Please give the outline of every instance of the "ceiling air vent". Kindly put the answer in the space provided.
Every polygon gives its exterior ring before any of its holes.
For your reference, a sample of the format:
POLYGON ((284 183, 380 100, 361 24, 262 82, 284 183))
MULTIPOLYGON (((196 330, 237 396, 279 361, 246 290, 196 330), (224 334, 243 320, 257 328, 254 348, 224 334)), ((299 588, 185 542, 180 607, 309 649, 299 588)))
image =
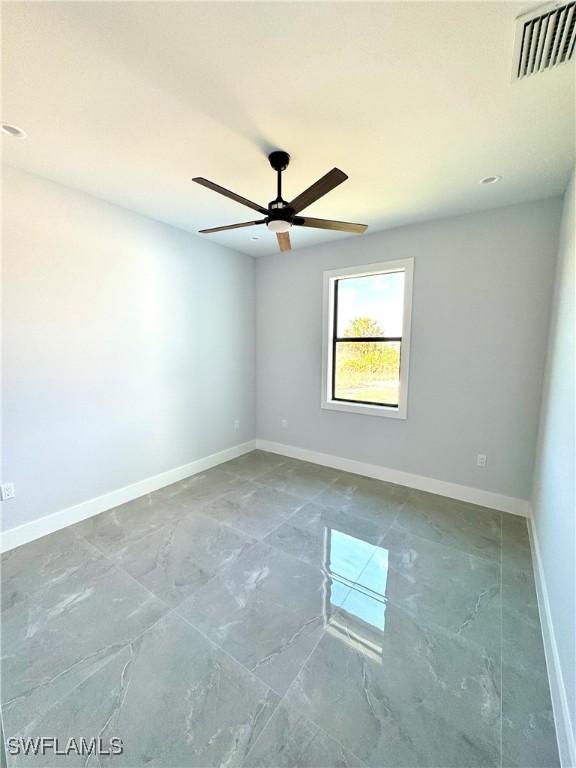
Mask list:
POLYGON ((548 4, 517 18, 516 37, 513 75, 515 79, 521 79, 527 76, 550 69, 570 60, 574 54, 576 38, 576 2, 548 4))

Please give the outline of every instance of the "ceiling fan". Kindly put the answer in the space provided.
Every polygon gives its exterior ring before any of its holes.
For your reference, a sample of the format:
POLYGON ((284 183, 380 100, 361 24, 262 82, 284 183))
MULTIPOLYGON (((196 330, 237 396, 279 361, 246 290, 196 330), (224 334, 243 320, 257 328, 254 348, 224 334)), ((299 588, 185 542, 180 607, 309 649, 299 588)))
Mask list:
POLYGON ((291 247, 289 230, 294 226, 309 227, 347 232, 362 233, 367 229, 367 225, 298 216, 300 212, 346 180, 348 176, 335 167, 289 203, 282 198, 282 173, 288 166, 291 156, 283 151, 273 151, 268 158, 271 166, 277 174, 277 196, 266 208, 226 189, 202 177, 196 177, 191 180, 261 213, 265 218, 252 221, 200 230, 200 233, 206 234, 256 225, 266 224, 267 228, 277 235, 280 251, 289 251, 291 247))

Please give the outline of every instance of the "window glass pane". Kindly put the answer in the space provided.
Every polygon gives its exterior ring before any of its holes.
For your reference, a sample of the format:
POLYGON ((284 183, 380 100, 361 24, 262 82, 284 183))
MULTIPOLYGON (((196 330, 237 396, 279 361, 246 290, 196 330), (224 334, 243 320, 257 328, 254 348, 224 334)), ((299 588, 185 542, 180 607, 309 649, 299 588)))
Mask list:
POLYGON ((338 306, 337 333, 338 337, 349 336, 402 336, 404 282, 404 271, 358 277, 338 279, 338 306))
POLYGON ((401 342, 360 342, 337 342, 335 353, 335 376, 334 397, 347 400, 398 406, 399 400, 400 353, 401 342))

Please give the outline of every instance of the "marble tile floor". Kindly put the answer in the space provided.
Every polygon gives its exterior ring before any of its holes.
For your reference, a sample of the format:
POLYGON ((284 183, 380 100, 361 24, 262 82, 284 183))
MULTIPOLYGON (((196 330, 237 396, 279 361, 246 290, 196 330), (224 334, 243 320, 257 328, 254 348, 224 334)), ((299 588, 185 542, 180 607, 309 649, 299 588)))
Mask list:
POLYGON ((215 768, 241 766, 317 768, 344 766, 459 768, 551 768, 559 765, 525 520, 510 515, 276 455, 257 451, 12 551, 2 556, 2 719, 5 738, 56 737, 62 755, 7 754, 8 766, 146 766, 215 768), (80 755, 68 746, 83 739, 122 739, 122 755, 80 755))

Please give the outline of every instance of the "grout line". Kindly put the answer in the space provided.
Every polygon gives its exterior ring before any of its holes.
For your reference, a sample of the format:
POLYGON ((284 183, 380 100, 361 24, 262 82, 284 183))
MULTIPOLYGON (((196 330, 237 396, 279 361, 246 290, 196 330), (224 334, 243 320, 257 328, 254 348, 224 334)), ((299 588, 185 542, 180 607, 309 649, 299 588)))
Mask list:
MULTIPOLYGON (((447 543, 443 541, 436 541, 411 530, 410 528, 405 527, 401 524, 398 524, 396 519, 386 532, 385 537, 392 529, 396 532, 405 534, 416 539, 436 546, 472 559, 480 563, 487 563, 498 567, 500 560, 500 546, 498 546, 499 553, 497 558, 485 557, 481 555, 469 552, 456 546, 447 543)), ((401 510, 398 514, 398 518, 401 514, 401 510)), ((498 537, 501 538, 501 532, 498 537)))
MULTIPOLYGON (((198 510, 203 516, 238 533, 251 538, 259 542, 263 542, 265 538, 274 532, 290 519, 306 505, 308 501, 287 493, 298 505, 287 517, 282 519, 279 523, 261 537, 255 535, 242 530, 227 522, 218 519, 208 512, 204 507, 198 510)), ((267 490, 277 490, 268 486, 251 481, 255 485, 267 490)), ((224 497, 221 496, 214 500, 214 502, 224 497)))
MULTIPOLYGON (((244 531, 226 522, 216 519, 206 508, 210 504, 223 498, 229 491, 217 497, 193 511, 201 516, 244 536, 254 539, 256 543, 261 543, 276 551, 311 567, 316 567, 308 561, 266 540, 270 535, 287 523, 308 504, 315 503, 315 499, 335 483, 336 478, 326 487, 313 496, 305 500, 283 491, 279 492, 288 494, 296 501, 302 502, 297 508, 273 528, 260 538, 244 531)), ((322 505, 334 512, 344 512, 352 517, 372 524, 377 527, 379 525, 374 520, 348 511, 339 506, 322 505)), ((396 512, 392 521, 384 528, 385 532, 380 534, 379 543, 372 546, 380 546, 383 540, 395 523, 403 510, 403 506, 396 512)), ((253 481, 248 481, 270 490, 278 490, 269 486, 253 481)), ((479 559, 486 561, 487 557, 479 559)))
MULTIPOLYGON (((227 495, 230 491, 227 492, 214 498, 197 509, 188 511, 198 514, 205 519, 229 529, 247 538, 251 539, 256 543, 260 543, 287 556, 313 567, 309 562, 265 540, 269 536, 290 520, 316 497, 315 495, 307 499, 303 499, 292 494, 282 491, 277 491, 290 496, 299 505, 287 517, 282 519, 277 525, 260 537, 242 530, 229 523, 218 519, 210 513, 207 507, 227 495)), ((267 490, 278 490, 269 486, 253 481, 246 481, 259 486, 267 490)), ((326 488, 317 493, 322 494, 326 488)), ((152 532, 156 532, 162 528, 158 528, 152 532)), ((339 511, 336 507, 333 511, 339 511)))
MULTIPOLYGON (((360 521, 366 522, 378 527, 380 523, 376 521, 373 517, 368 517, 345 508, 346 501, 343 501, 341 505, 335 506, 332 504, 318 504, 319 498, 320 497, 316 496, 306 503, 313 503, 335 512, 344 512, 348 515, 360 521)), ((405 501, 399 505, 401 507, 394 514, 394 518, 393 523, 385 523, 388 527, 387 532, 403 510, 404 509, 405 501)), ((329 488, 325 488, 320 495, 326 490, 329 488)), ((385 534, 380 535, 384 536, 385 534)))
MULTIPOLYGON (((81 534, 74 534, 79 538, 99 555, 110 563, 155 598, 159 600, 171 611, 176 609, 192 596, 196 590, 205 586, 218 576, 221 570, 232 561, 222 563, 204 584, 199 585, 195 588, 174 606, 152 591, 142 582, 131 574, 116 558, 121 557, 120 552, 106 554, 81 534)), ((189 514, 198 515, 205 520, 209 520, 214 524, 228 529, 252 542, 249 549, 259 543, 270 549, 307 565, 311 568, 315 568, 315 566, 282 549, 264 541, 264 537, 260 539, 229 524, 216 519, 205 509, 209 504, 222 498, 231 491, 227 491, 196 509, 187 508, 189 514)), ((171 523, 166 523, 149 532, 140 538, 131 542, 128 547, 141 542, 149 536, 157 534, 164 529, 170 527, 171 523)), ((274 530, 282 525, 305 506, 305 502, 291 513, 289 517, 282 521, 274 530)), ((240 553, 234 560, 242 556, 240 553)), ((178 508, 186 510, 185 506, 178 508)))
POLYGON ((274 533, 286 523, 288 522, 299 512, 306 506, 306 502, 305 502, 299 506, 285 518, 264 535, 261 539, 258 539, 259 542, 264 543, 274 548, 275 549, 279 549, 264 540, 274 533))
MULTIPOLYGON (((346 752, 353 756, 364 768, 368 768, 368 764, 364 760, 359 758, 357 754, 349 747, 344 745, 339 739, 328 731, 315 720, 314 718, 307 715, 299 715, 303 717, 316 727, 322 734, 339 746, 346 752)), ((248 756, 264 732, 269 723, 273 716, 271 716, 264 727, 247 754, 246 757, 248 756)), ((296 676, 286 692, 283 699, 286 697, 294 682, 298 677, 300 672, 296 676)), ((302 670, 316 649, 317 645, 306 660, 302 668, 302 670)), ((282 701, 278 703, 278 704, 273 714, 275 714, 279 708, 282 701)))
MULTIPOLYGON (((167 609, 158 619, 134 637, 122 644, 120 648, 116 651, 99 667, 76 684, 68 691, 51 703, 47 710, 38 717, 43 717, 75 691, 80 686, 110 663, 112 659, 136 641, 175 610, 135 578, 97 547, 78 533, 72 534, 94 552, 132 581, 167 609)), ((3 747, 5 751, 6 732, 4 728, 2 709, 6 707, 7 702, 4 702, 0 708, 0 717, 2 721, 3 741, 3 747)), ((32 720, 22 723, 17 732, 21 733, 39 718, 32 718, 32 720)), ((41 591, 45 587, 41 587, 26 597, 29 598, 41 591)), ((99 577, 104 578, 105 574, 99 577)))
MULTIPOLYGON (((39 583, 29 591, 27 591, 20 599, 2 609, 6 611, 10 610, 21 603, 31 599, 33 597, 49 588, 50 584, 39 583)), ((70 532, 70 533, 73 538, 73 544, 85 544, 84 540, 78 542, 79 534, 70 532)), ((86 561, 82 561, 73 573, 88 564, 86 561)), ((68 527, 54 532, 55 534, 68 530, 68 527)), ((1 554, 3 558, 10 552, 16 550, 7 550, 7 552, 1 554)), ((22 545, 24 547, 29 544, 33 544, 35 540, 22 545)), ((96 550, 97 554, 102 558, 102 553, 98 550, 96 550)), ((0 568, 0 576, 4 566, 3 564, 0 568)), ((92 548, 95 548, 91 545, 92 548)))
MULTIPOLYGON (((229 524, 218 520, 211 515, 205 512, 206 508, 218 501, 237 489, 231 488, 201 503, 197 508, 191 508, 174 500, 177 496, 171 499, 174 506, 180 510, 186 511, 189 513, 197 512, 212 520, 228 527, 246 536, 259 540, 257 537, 240 530, 229 524)), ((259 482, 259 479, 247 478, 227 470, 221 470, 245 485, 255 485, 271 491, 282 493, 301 503, 299 509, 309 501, 286 491, 280 491, 272 486, 259 482)), ((261 477, 272 471, 276 471, 278 467, 272 470, 266 470, 261 477)), ((219 466, 214 468, 221 468, 219 466)))
MULTIPOLYGON (((268 533, 261 538, 248 533, 228 523, 217 519, 206 511, 202 509, 194 511, 204 519, 212 522, 246 538, 252 540, 252 546, 258 544, 262 544, 276 551, 282 552, 290 557, 294 557, 293 555, 270 544, 263 540, 270 534, 268 533)), ((274 531, 280 527, 294 515, 303 508, 299 507, 269 533, 274 531)), ((210 580, 214 577, 212 576, 210 580)))
POLYGON ((483 655, 493 650, 497 660, 499 643, 498 638, 495 647, 491 648, 480 642, 464 636, 460 635, 452 629, 420 616, 416 616, 412 613, 408 609, 393 598, 385 598, 386 604, 391 606, 418 627, 448 640, 454 640, 478 654, 483 655))
MULTIPOLYGON (((81 686, 110 664, 115 657, 141 638, 145 634, 156 626, 173 611, 170 610, 158 618, 154 623, 147 627, 134 637, 123 643, 119 649, 110 655, 110 657, 99 667, 76 684, 68 691, 51 703, 49 707, 42 713, 28 722, 21 724, 16 735, 20 735, 30 726, 36 723, 39 719, 43 718, 57 706, 65 700, 81 686)), ((6 738, 5 731, 3 736, 6 738)))
MULTIPOLYGON (((371 562, 377 554, 376 550, 379 548, 386 548, 382 546, 385 542, 385 538, 391 529, 400 512, 397 512, 395 518, 389 526, 385 534, 381 538, 379 545, 373 545, 375 549, 366 562, 364 566, 356 578, 356 583, 358 583, 371 562)), ((352 586, 344 599, 338 607, 339 610, 343 608, 346 601, 350 595, 352 591, 352 586)), ((388 602, 388 597, 385 595, 383 595, 385 602, 388 602)))
POLYGON ((106 560, 115 568, 130 579, 133 582, 146 591, 149 595, 157 600, 165 606, 169 610, 164 616, 174 610, 174 606, 172 606, 165 600, 151 590, 116 561, 114 560, 114 556, 108 556, 101 552, 90 542, 86 540, 86 543, 92 547, 106 560))
MULTIPOLYGON (((326 630, 324 626, 318 640, 302 664, 292 681, 279 701, 274 711, 247 753, 244 759, 246 759, 262 736, 273 716, 278 710, 290 692, 295 683, 317 649, 320 643, 326 635, 326 630)), ((367 768, 367 764, 356 755, 350 748, 345 746, 341 741, 327 731, 312 718, 307 715, 302 715, 322 733, 341 747, 345 751, 349 753, 367 768)), ((336 609, 334 613, 336 614, 340 613, 343 604, 352 590, 350 587, 348 593, 340 605, 336 609)))
MULTIPOLYGON (((374 545, 375 551, 370 556, 362 569, 356 578, 356 583, 359 583, 362 576, 376 555, 376 548, 385 548, 380 546, 380 545, 384 544, 385 537, 392 527, 400 512, 396 512, 396 516, 386 532, 382 537, 379 545, 374 545)), ((338 607, 338 611, 344 608, 344 606, 351 593, 353 588, 350 587, 347 594, 338 607)), ((384 593, 383 597, 386 604, 389 600, 389 598, 384 593)))
MULTIPOLYGON (((360 759, 356 753, 349 747, 345 746, 342 742, 317 722, 314 717, 307 714, 304 716, 320 730, 323 734, 336 743, 344 750, 356 758, 362 765, 367 766, 364 760, 360 759)), ((449 636, 449 637, 456 635, 446 628, 439 625, 430 624, 423 622, 423 627, 449 636)), ((314 652, 325 635, 325 629, 321 637, 295 677, 285 695, 287 695, 314 652)), ((385 602, 389 602, 400 610, 412 621, 418 626, 422 625, 420 619, 417 619, 392 600, 385 596, 385 602)), ((346 596, 335 612, 335 614, 342 613, 347 599, 352 591, 351 587, 346 596)), ((357 578, 359 581, 373 559, 376 553, 373 553, 367 562, 357 578)), ((459 638, 466 644, 472 641, 463 638, 459 638)), ((389 531, 394 524, 394 521, 389 527, 389 531)), ((474 647, 481 648, 474 643, 474 647)), ((358 652, 352 650, 353 654, 358 652)), ((499 608, 502 610, 502 603, 499 608)))
MULTIPOLYGON (((407 498, 399 504, 399 508, 395 515, 393 522, 387 527, 385 536, 393 526, 419 538, 448 548, 482 561, 497 562, 500 558, 491 558, 478 553, 471 553, 455 545, 444 542, 437 542, 433 540, 414 532, 409 528, 404 528, 398 521, 406 506, 408 500, 407 498)), ((357 512, 348 510, 343 510, 344 503, 338 506, 322 505, 337 511, 344 511, 353 517, 378 525, 376 521, 357 512)), ((305 501, 305 505, 311 503, 317 503, 321 495, 338 481, 338 477, 328 483, 327 487, 305 501)), ((372 479, 385 485, 397 485, 401 488, 405 488, 409 492, 417 489, 414 489, 385 481, 358 475, 358 478, 363 478, 372 479)), ((502 530, 502 515, 511 513, 503 512, 499 510, 487 508, 491 512, 495 513, 499 516, 500 532, 500 539, 502 530)), ((461 502, 450 497, 445 497, 450 501, 463 504, 469 504, 472 502, 461 502)), ((326 466, 324 465, 319 465, 303 460, 295 460, 313 466, 326 466)), ((328 468, 339 474, 347 472, 330 467, 328 468)), ((264 485, 257 480, 254 480, 257 484, 264 485)), ((520 516, 512 515, 515 518, 520 516)), ((286 494, 290 491, 284 491, 286 494)))
MULTIPOLYGON (((177 610, 181 603, 175 609, 176 614, 210 643, 211 645, 224 654, 243 669, 248 675, 259 683, 275 693, 279 696, 279 700, 270 715, 257 737, 246 754, 244 755, 243 762, 246 760, 266 730, 273 717, 285 699, 292 686, 317 648, 319 644, 325 635, 325 627, 323 626, 318 639, 298 670, 294 676, 291 683, 282 694, 267 684, 252 671, 226 651, 223 647, 211 639, 188 618, 180 614, 177 610)), ((271 549, 282 553, 299 562, 304 562, 307 566, 315 567, 308 563, 293 555, 262 540, 268 536, 289 520, 307 504, 322 493, 329 487, 336 482, 337 477, 316 494, 308 499, 300 499, 301 505, 262 538, 257 540, 259 543, 263 543, 271 549)), ((344 749, 352 754, 351 750, 346 748, 337 740, 327 734, 321 727, 314 723, 317 728, 327 735, 344 749)), ((273 490, 279 490, 254 480, 250 480, 255 484, 273 490)), ((220 521, 214 521, 235 531, 240 532, 234 527, 220 521)), ((204 513, 205 517, 210 516, 204 513)), ((203 514, 202 510, 199 514, 203 514)))
POLYGON ((254 681, 268 691, 277 695, 278 699, 268 718, 262 727, 258 735, 242 759, 243 764, 266 730, 272 719, 279 709, 287 695, 293 683, 316 648, 324 635, 324 627, 317 642, 290 684, 282 694, 266 683, 240 661, 234 657, 220 645, 213 640, 200 629, 188 618, 182 615, 175 609, 176 615, 202 637, 213 648, 227 657, 233 664, 237 666, 254 681))
MULTIPOLYGON (((258 736, 246 754, 243 760, 246 760, 264 733, 272 718, 286 698, 293 687, 295 683, 317 649, 320 643, 326 635, 325 623, 318 639, 314 645, 310 652, 305 659, 288 687, 280 699, 271 715, 258 736)), ((311 722, 325 735, 339 745, 342 749, 351 754, 364 765, 366 764, 356 756, 354 752, 345 746, 337 739, 328 733, 311 718, 304 716, 311 722)), ((353 589, 349 588, 345 598, 336 609, 334 613, 339 613, 344 603, 353 589)), ((372 558, 373 554, 368 560, 364 568, 361 573, 363 572, 372 558)))
POLYGON ((288 495, 295 499, 301 500, 303 504, 314 503, 316 499, 337 482, 337 478, 335 478, 329 482, 321 489, 312 493, 312 495, 306 497, 298 496, 295 494, 285 490, 279 489, 260 481, 262 478, 257 481, 252 481, 256 484, 271 490, 288 495))
MULTIPOLYGON (((302 505, 298 511, 309 504, 318 504, 318 505, 335 512, 344 512, 348 515, 359 520, 367 522, 377 527, 380 524, 372 518, 362 515, 354 511, 344 509, 345 501, 342 504, 335 506, 331 504, 319 504, 320 497, 328 490, 337 483, 339 477, 336 477, 324 488, 307 499, 301 499, 302 505)), ((397 520, 404 508, 406 500, 399 505, 400 507, 395 513, 391 524, 389 523, 385 533, 380 535, 380 540, 386 535, 392 526, 397 520)), ((255 483, 274 490, 272 486, 268 486, 255 480, 255 483)), ((295 496, 288 491, 280 491, 289 495, 295 498, 300 498, 295 496)), ((334 470, 334 471, 342 474, 343 470, 334 470)), ((292 513, 286 520, 290 519, 295 513, 292 513)), ((283 524, 282 523, 274 529, 275 530, 283 524)), ((272 531, 265 535, 270 535, 272 531)), ((311 466, 319 466, 314 464, 311 466)))
MULTIPOLYGON (((308 504, 306 502, 293 512, 276 526, 262 538, 257 538, 225 522, 216 519, 205 512, 199 510, 198 512, 201 516, 235 532, 254 539, 254 544, 261 544, 270 549, 311 568, 323 571, 322 567, 311 563, 307 560, 267 540, 270 535, 287 523, 308 504)), ((382 534, 378 543, 371 546, 380 546, 382 540, 386 534, 382 534)), ((342 510, 330 507, 335 512, 342 510)))
MULTIPOLYGON (((441 636, 456 640, 473 649, 483 653, 487 650, 485 646, 468 637, 463 637, 453 630, 432 620, 414 614, 400 602, 393 597, 384 595, 385 604, 389 604, 401 613, 417 626, 435 633, 441 636)), ((375 557, 376 551, 370 557, 357 578, 358 583, 363 574, 375 557)), ((502 587, 501 566, 499 564, 499 576, 498 580, 500 596, 502 587)), ((422 541, 442 547, 442 545, 424 538, 417 536, 422 541)), ((352 589, 352 587, 338 609, 343 609, 352 589)), ((385 549, 387 533, 385 534, 379 546, 385 549)), ((476 558, 472 555, 469 555, 473 558, 485 563, 491 562, 485 558, 476 558)), ((395 525, 395 520, 389 527, 387 534, 395 525)), ((394 566, 389 565, 389 571, 395 572, 394 566)), ((502 599, 500 599, 500 614, 502 614, 502 599)), ((451 551, 459 551, 452 548, 447 548, 451 551)), ((502 641, 500 631, 500 647, 502 641)), ((405 533, 406 529, 399 529, 405 533)), ((401 512, 396 514, 399 516, 401 512)))
MULTIPOLYGON (((328 507, 336 511, 344 512, 357 520, 370 523, 377 527, 381 524, 373 519, 375 518, 370 518, 343 508, 344 507, 328 507)), ((386 523, 384 527, 387 529, 380 536, 381 541, 388 533, 397 520, 404 508, 404 503, 402 503, 399 509, 394 513, 394 517, 392 523, 386 523)))
POLYGON ((316 650, 321 641, 325 635, 325 628, 323 627, 318 639, 298 670, 291 682, 287 687, 284 693, 280 698, 274 710, 258 736, 246 754, 244 758, 245 761, 264 733, 272 718, 286 698, 300 674, 316 650))
MULTIPOLYGON (((84 534, 77 532, 74 534, 88 544, 101 555, 112 562, 119 567, 122 567, 112 558, 120 557, 123 552, 134 545, 141 543, 146 538, 180 522, 184 518, 180 517, 171 521, 166 521, 154 528, 148 531, 141 536, 129 542, 124 549, 108 554, 101 549, 98 545, 91 542, 84 534)), ((203 512, 203 508, 216 501, 221 499, 235 489, 228 489, 228 490, 212 498, 200 503, 198 508, 192 508, 178 503, 171 498, 163 501, 167 501, 169 506, 175 511, 188 515, 199 514, 206 519, 207 518, 216 523, 221 523, 213 517, 203 512)), ((248 538, 257 538, 230 526, 226 526, 248 538)), ((239 480, 238 476, 227 473, 239 480)), ((98 518, 97 514, 94 519, 98 518)))
MULTIPOLYGON (((85 542, 88 544, 106 559, 112 566, 117 568, 122 574, 127 576, 132 581, 147 592, 153 597, 164 605, 168 609, 164 616, 168 616, 170 613, 174 612, 185 602, 199 589, 205 586, 215 578, 226 564, 224 563, 216 569, 215 573, 205 582, 196 586, 195 588, 174 606, 169 604, 167 601, 155 593, 139 580, 135 577, 120 564, 110 557, 103 554, 93 545, 89 542, 85 542)), ((151 533, 155 533, 161 529, 157 529, 151 533)))
POLYGON ((368 764, 364 760, 360 759, 356 753, 349 747, 345 746, 341 741, 331 734, 321 726, 314 720, 310 718, 307 718, 311 723, 317 727, 319 731, 342 748, 346 752, 353 756, 364 768, 368 768, 368 764))
MULTIPOLYGON (((396 525, 396 521, 395 520, 396 529, 400 528, 402 530, 417 538, 425 540, 461 553, 485 562, 499 563, 499 556, 490 558, 479 553, 471 553, 454 544, 443 541, 436 541, 421 534, 413 531, 410 527, 406 527, 401 524, 396 525)), ((500 517, 499 523, 500 527, 499 540, 501 539, 501 530, 502 522, 500 517)), ((497 548, 500 552, 500 543, 497 548)), ((403 512, 403 508, 400 512, 403 512)), ((498 514, 504 514, 499 512, 498 514)), ((492 511, 497 512, 497 510, 492 511)))
POLYGON ((250 669, 241 662, 222 646, 214 640, 201 629, 192 621, 187 617, 178 612, 178 607, 173 610, 177 616, 196 632, 215 649, 223 654, 237 666, 241 668, 243 672, 247 674, 256 682, 279 697, 279 703, 285 694, 281 694, 274 688, 259 677, 250 669))
MULTIPOLYGON (((113 557, 118 556, 120 552, 107 553, 96 544, 90 541, 85 534, 78 531, 70 531, 76 538, 80 538, 84 543, 88 544, 102 556, 109 560, 113 557)), ((156 527, 148 531, 137 538, 130 541, 125 548, 141 543, 144 539, 152 533, 156 532, 171 524, 166 521, 160 524, 156 527)), ((84 523, 89 520, 97 520, 97 518, 110 512, 114 512, 124 505, 118 505, 118 506, 88 518, 69 527, 71 529, 84 523)), ((180 506, 168 501, 166 506, 175 511, 179 510, 180 506)), ((146 494, 147 497, 152 494, 146 494)), ((166 503, 165 499, 162 503, 166 503)), ((133 502, 126 502, 128 504, 133 502)), ((137 501, 138 499, 132 500, 137 501)))
MULTIPOLYGON (((385 596, 385 602, 398 610, 411 621, 418 626, 449 638, 453 638, 476 650, 483 652, 487 650, 486 646, 468 637, 464 637, 448 627, 431 620, 416 615, 393 597, 385 596)), ((491 564, 498 567, 499 574, 498 579, 500 598, 500 618, 502 614, 502 586, 501 547, 498 562, 473 555, 457 549, 412 533, 393 522, 380 545, 386 546, 386 536, 392 529, 415 537, 421 541, 467 556, 479 562, 491 564)), ((500 649, 502 644, 501 633, 502 622, 500 622, 500 649)), ((389 571, 396 572, 395 568, 389 564, 389 571)), ((362 571, 358 578, 360 578, 368 566, 369 562, 362 571)), ((502 538, 502 529, 500 529, 500 538, 502 538)), ((369 561, 373 560, 374 554, 369 561)), ((502 666, 500 657, 500 667, 502 666)))

